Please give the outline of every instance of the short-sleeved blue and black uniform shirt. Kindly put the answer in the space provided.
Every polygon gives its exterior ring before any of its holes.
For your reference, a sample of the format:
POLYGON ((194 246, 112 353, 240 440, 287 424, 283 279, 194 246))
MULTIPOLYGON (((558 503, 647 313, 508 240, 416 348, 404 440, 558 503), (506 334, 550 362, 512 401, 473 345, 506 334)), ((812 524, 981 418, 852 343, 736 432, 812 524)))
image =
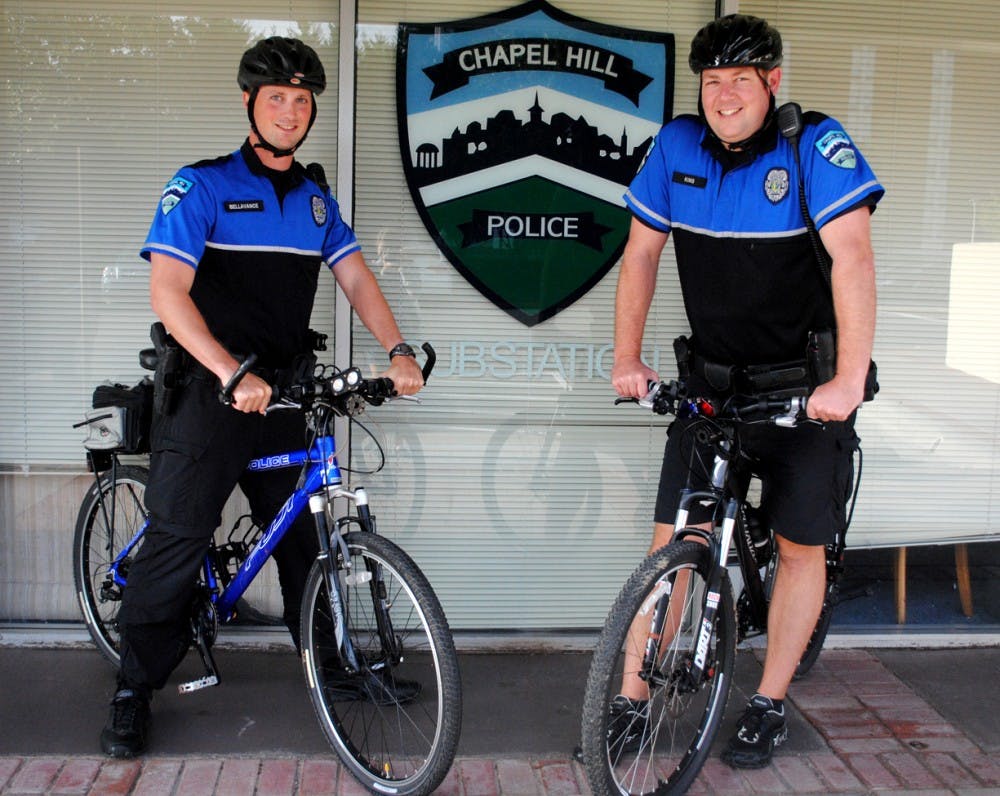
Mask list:
POLYGON ((328 187, 317 184, 297 162, 286 173, 265 168, 248 142, 235 153, 181 168, 164 189, 141 255, 148 260, 154 252, 174 257, 196 269, 191 295, 214 336, 234 355, 257 354, 263 367, 286 367, 296 354, 310 350, 307 335, 321 262, 330 267, 360 248, 352 228, 341 219, 339 208, 328 187))
MULTIPOLYGON (((624 198, 633 215, 650 227, 673 235, 680 280, 694 348, 710 361, 740 365, 781 363, 803 358, 808 331, 835 326, 831 299, 819 268, 801 211, 796 164, 790 142, 780 135, 772 118, 749 151, 732 153, 724 148, 697 116, 680 116, 663 127, 624 198)), ((836 120, 817 113, 806 113, 799 144, 807 203, 817 229, 845 212, 863 206, 874 207, 885 191, 852 140, 836 120)))

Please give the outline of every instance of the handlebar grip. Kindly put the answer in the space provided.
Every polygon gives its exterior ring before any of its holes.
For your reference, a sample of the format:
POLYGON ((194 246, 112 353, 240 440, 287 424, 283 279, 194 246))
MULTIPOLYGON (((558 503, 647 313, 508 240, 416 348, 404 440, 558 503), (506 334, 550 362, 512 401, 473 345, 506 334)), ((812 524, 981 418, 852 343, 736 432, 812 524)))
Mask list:
MULTIPOLYGON (((256 354, 250 354, 239 366, 222 389, 219 396, 220 402, 226 405, 232 404, 233 397, 232 393, 246 374, 256 363, 258 358, 256 354)), ((272 387, 272 397, 274 392, 272 387)))
POLYGON ((396 395, 393 383, 391 379, 387 377, 377 377, 377 378, 365 380, 361 388, 361 394, 366 402, 372 405, 377 406, 381 405, 386 399, 396 395))

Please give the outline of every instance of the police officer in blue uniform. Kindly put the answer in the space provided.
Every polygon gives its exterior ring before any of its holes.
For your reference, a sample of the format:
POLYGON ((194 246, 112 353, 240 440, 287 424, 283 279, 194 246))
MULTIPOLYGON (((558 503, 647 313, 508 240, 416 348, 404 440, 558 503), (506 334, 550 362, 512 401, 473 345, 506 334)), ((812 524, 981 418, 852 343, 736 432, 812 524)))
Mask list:
MULTIPOLYGON (((100 738, 105 754, 130 758, 144 751, 150 720, 150 699, 181 660, 190 644, 189 609, 197 571, 230 493, 239 483, 255 517, 273 517, 294 487, 298 474, 291 470, 249 474, 245 469, 250 459, 303 446, 306 427, 301 413, 263 414, 271 398, 271 384, 289 378, 297 363, 311 354, 310 318, 320 270, 330 269, 364 324, 389 353, 388 375, 399 394, 414 394, 424 385, 421 372, 374 277, 319 170, 304 167, 293 157, 316 119, 316 98, 326 87, 325 71, 315 51, 299 40, 272 36, 244 52, 237 75, 250 125, 249 136, 237 152, 181 168, 164 189, 141 255, 151 263, 151 307, 186 354, 183 387, 172 409, 154 417, 150 477, 145 496, 152 520, 130 572, 121 607, 121 667, 108 721, 100 738), (221 405, 217 394, 249 354, 258 355, 257 367, 237 382, 231 407, 221 405)), ((275 551, 287 625, 298 647, 299 608, 308 570, 319 549, 310 517, 301 517, 275 551)), ((399 699, 412 698, 415 684, 395 683, 399 699)))
MULTIPOLYGON (((809 331, 837 329, 836 375, 813 389, 807 413, 825 425, 763 431, 751 442, 765 469, 766 513, 776 535, 780 561, 768 621, 768 648, 760 684, 722 758, 733 767, 763 767, 787 735, 783 699, 819 615, 825 592, 825 545, 844 524, 845 481, 850 481, 854 415, 863 398, 872 349, 875 315, 874 260, 870 236, 870 217, 884 190, 841 123, 818 113, 806 113, 798 144, 805 198, 820 241, 832 260, 832 285, 826 284, 799 201, 799 169, 792 142, 779 133, 774 99, 781 80, 782 47, 779 32, 763 19, 734 13, 707 24, 693 40, 688 64, 700 78, 699 115, 680 116, 664 126, 624 198, 633 216, 617 287, 613 386, 621 396, 641 397, 659 376, 640 359, 643 331, 654 290, 661 251, 672 234, 690 335, 693 368, 689 387, 697 394, 727 394, 713 374, 804 359, 809 331)), ((690 442, 679 420, 669 430, 654 520, 653 550, 670 541, 679 495, 690 469, 681 448, 690 442)), ((626 677, 611 709, 622 727, 642 711, 649 692, 637 677, 626 677)))

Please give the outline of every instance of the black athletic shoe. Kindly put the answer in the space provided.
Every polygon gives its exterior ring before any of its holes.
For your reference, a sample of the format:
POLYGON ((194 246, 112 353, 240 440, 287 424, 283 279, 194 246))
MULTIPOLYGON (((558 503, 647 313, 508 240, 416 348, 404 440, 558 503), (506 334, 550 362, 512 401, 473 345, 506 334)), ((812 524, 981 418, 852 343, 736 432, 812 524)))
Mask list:
POLYGON ((762 768, 770 764, 775 748, 787 739, 787 729, 783 704, 777 709, 772 700, 757 693, 751 700, 737 726, 737 731, 722 754, 721 759, 733 768, 762 768))
POLYGON ((649 703, 645 700, 633 700, 618 694, 612 701, 609 710, 609 719, 607 741, 609 756, 615 763, 622 755, 636 753, 649 739, 649 703))
POLYGON ((405 704, 416 699, 422 688, 420 682, 394 677, 386 668, 375 671, 369 671, 362 675, 351 675, 341 670, 329 670, 327 678, 326 691, 333 701, 368 701, 380 706, 388 706, 398 704, 405 704))
POLYGON ((116 758, 134 758, 144 751, 151 721, 149 699, 135 690, 126 688, 118 691, 112 699, 109 720, 101 735, 101 747, 105 754, 116 758))

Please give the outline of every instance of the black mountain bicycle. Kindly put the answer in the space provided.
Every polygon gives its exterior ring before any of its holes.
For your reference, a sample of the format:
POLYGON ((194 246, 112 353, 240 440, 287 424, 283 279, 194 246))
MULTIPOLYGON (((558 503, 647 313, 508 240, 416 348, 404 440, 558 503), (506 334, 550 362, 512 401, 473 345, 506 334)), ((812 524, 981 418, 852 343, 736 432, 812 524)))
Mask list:
MULTIPOLYGON (((639 403, 658 413, 701 419, 694 427, 698 441, 712 446, 711 485, 704 491, 683 490, 673 540, 646 558, 626 582, 609 613, 593 656, 583 704, 582 751, 589 781, 594 794, 682 794, 694 781, 707 757, 722 720, 731 687, 737 642, 765 632, 770 591, 779 562, 773 537, 753 503, 753 462, 740 446, 740 427, 755 422, 791 427, 806 421, 805 398, 734 398, 721 405, 686 397, 684 386, 675 381, 657 383, 639 403), (612 726, 610 707, 626 673, 637 674, 649 687, 648 709, 636 727, 612 726), (696 501, 716 506, 711 530, 687 526, 688 510, 696 501), (738 564, 744 585, 735 599, 727 564, 738 564), (638 737, 638 748, 624 744, 619 732, 638 737)), ((827 634, 843 569, 844 530, 827 549, 827 588, 820 618, 795 673, 800 678, 814 665, 827 634)))

